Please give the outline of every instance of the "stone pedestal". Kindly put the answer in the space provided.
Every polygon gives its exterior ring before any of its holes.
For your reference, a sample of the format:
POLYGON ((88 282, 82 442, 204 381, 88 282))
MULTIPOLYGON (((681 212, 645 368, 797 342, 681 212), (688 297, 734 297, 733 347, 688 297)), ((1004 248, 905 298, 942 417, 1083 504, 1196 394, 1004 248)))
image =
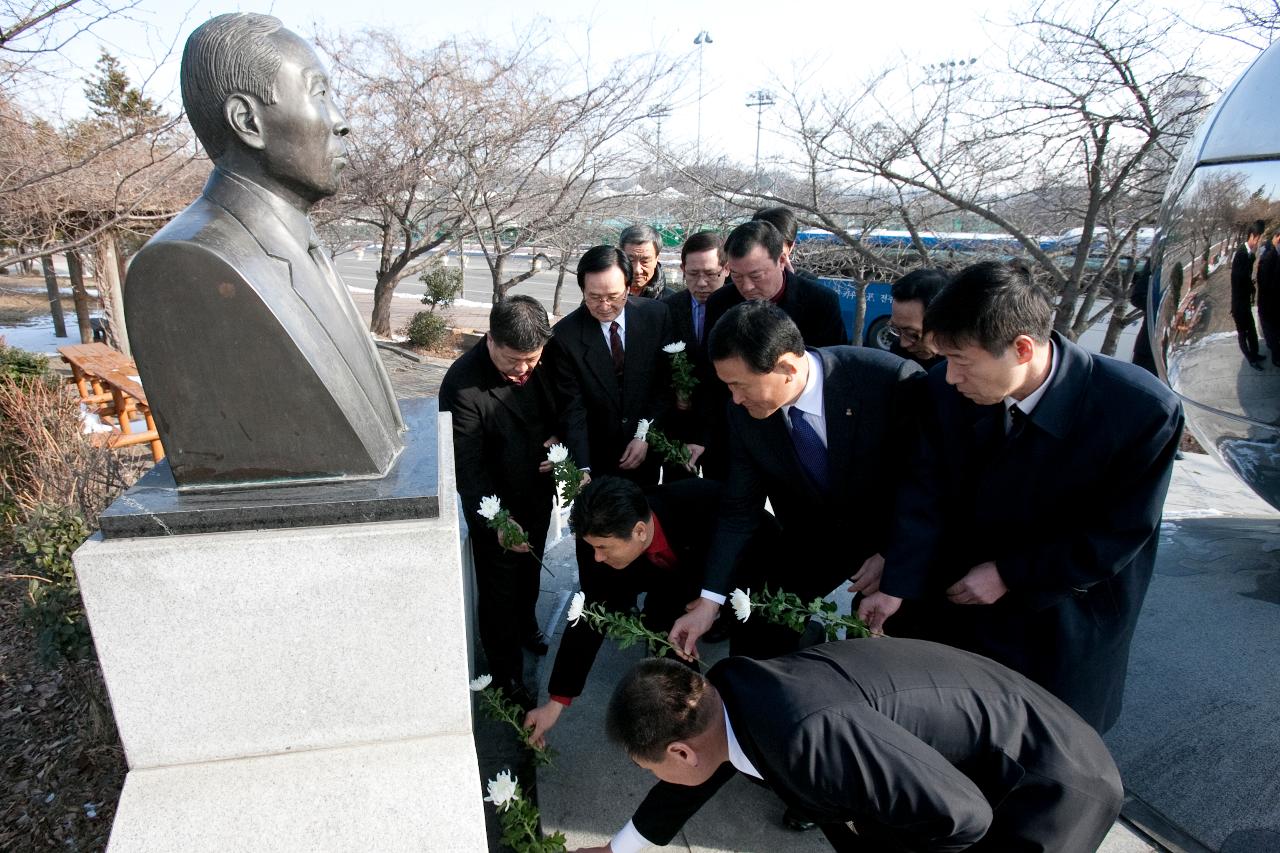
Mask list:
POLYGON ((485 850, 484 820, 470 714, 469 597, 463 572, 448 415, 435 430, 419 428, 426 416, 435 428, 434 402, 409 435, 409 443, 429 437, 438 460, 438 508, 432 517, 317 526, 104 539, 97 534, 75 553, 77 574, 129 768, 109 848, 112 853, 158 850, 211 851, 485 850))

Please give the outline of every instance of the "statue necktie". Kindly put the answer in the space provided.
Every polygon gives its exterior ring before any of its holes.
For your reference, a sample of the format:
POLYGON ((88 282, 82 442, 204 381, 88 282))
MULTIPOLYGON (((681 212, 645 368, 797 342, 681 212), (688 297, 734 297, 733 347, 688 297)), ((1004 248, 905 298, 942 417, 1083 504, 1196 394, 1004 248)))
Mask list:
POLYGON ((800 463, 819 490, 825 492, 829 490, 829 476, 827 450, 817 433, 798 407, 792 406, 788 412, 792 426, 791 435, 800 463))
POLYGON ((615 373, 618 377, 622 376, 624 364, 624 349, 617 321, 612 321, 609 327, 609 335, 610 347, 615 373))

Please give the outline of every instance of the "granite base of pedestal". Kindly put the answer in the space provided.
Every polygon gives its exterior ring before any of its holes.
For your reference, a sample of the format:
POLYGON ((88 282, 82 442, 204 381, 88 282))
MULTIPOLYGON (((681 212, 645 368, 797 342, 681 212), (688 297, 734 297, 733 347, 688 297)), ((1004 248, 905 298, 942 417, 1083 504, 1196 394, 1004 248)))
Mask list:
POLYGON ((485 850, 484 819, 471 720, 470 600, 463 570, 449 418, 444 414, 430 438, 438 447, 438 516, 402 520, 179 535, 88 540, 74 557, 84 603, 130 770, 112 833, 109 853, 162 850, 227 851, 485 850))

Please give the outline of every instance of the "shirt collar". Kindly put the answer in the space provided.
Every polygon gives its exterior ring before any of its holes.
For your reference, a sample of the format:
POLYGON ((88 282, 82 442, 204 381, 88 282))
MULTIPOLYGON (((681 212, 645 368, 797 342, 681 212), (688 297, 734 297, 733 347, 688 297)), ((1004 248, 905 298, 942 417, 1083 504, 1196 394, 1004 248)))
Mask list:
POLYGON ((609 334, 611 322, 617 322, 620 333, 625 334, 626 319, 626 305, 623 309, 613 321, 604 322, 600 322, 601 329, 605 334, 609 334))
POLYGON ((297 209, 264 187, 243 176, 227 170, 221 167, 217 167, 226 179, 236 184, 256 198, 280 220, 289 234, 302 246, 309 249, 319 246, 319 239, 307 215, 297 209))
POLYGON ((1050 339, 1050 371, 1044 382, 1023 400, 1018 401, 1011 397, 1006 397, 1004 402, 1007 409, 1016 405, 1025 415, 1030 415, 1043 397, 1050 386, 1056 374, 1059 365, 1059 361, 1056 344, 1050 339))
POLYGON ((739 771, 763 781, 763 777, 743 751, 736 737, 726 709, 722 707, 725 722, 729 761, 739 771))
POLYGON ((793 406, 800 409, 804 414, 816 418, 824 418, 823 393, 824 380, 822 362, 815 352, 806 349, 805 355, 809 365, 809 372, 804 389, 795 402, 783 407, 784 412, 789 418, 789 411, 793 406))

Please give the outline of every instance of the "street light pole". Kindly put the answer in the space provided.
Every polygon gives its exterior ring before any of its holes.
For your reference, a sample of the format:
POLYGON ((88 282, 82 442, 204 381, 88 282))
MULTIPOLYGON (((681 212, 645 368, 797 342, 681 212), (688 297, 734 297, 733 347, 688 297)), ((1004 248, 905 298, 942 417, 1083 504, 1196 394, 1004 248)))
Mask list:
POLYGON ((760 89, 748 94, 749 99, 745 106, 757 109, 757 133, 754 172, 758 179, 759 173, 759 160, 763 107, 775 105, 774 93, 766 89, 760 89))
POLYGON ((657 104, 650 113, 650 116, 656 119, 657 126, 656 137, 656 147, 659 161, 662 156, 661 138, 662 120, 670 115, 670 108, 665 104, 657 104))
POLYGON ((927 84, 944 86, 944 106, 939 147, 939 163, 943 161, 945 153, 945 142, 949 113, 952 87, 957 84, 974 81, 973 67, 978 62, 975 57, 968 60, 947 60, 924 66, 928 75, 927 84))
POLYGON ((713 39, 707 30, 701 30, 694 39, 694 44, 699 47, 698 93, 697 104, 697 129, 695 162, 700 163, 702 114, 703 78, 703 48, 707 45, 713 43, 713 39))

